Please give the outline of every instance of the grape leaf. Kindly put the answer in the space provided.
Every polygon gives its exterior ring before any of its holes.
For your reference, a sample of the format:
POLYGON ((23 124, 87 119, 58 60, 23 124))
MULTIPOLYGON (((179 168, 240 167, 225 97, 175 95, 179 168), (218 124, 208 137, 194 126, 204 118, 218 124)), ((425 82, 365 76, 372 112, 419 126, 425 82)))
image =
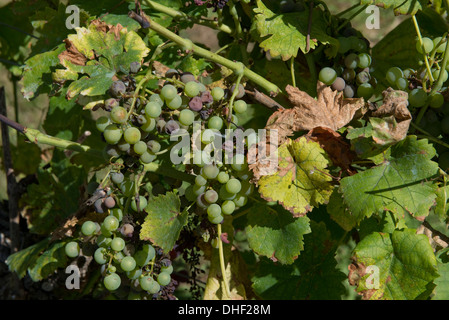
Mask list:
POLYGON ((438 174, 438 164, 430 160, 435 155, 435 151, 426 139, 417 140, 416 136, 410 136, 392 147, 391 154, 382 164, 348 177, 343 178, 340 183, 339 192, 343 197, 345 210, 353 216, 351 220, 359 222, 364 218, 375 214, 379 214, 385 210, 391 211, 399 218, 403 217, 406 212, 421 220, 428 215, 430 209, 434 204, 436 196, 437 184, 431 179, 438 174))
POLYGON ((358 244, 354 250, 354 262, 350 267, 350 279, 359 279, 353 282, 357 285, 357 291, 366 299, 376 300, 380 299, 395 300, 414 299, 426 291, 429 284, 438 277, 437 268, 437 261, 432 248, 427 237, 422 234, 416 234, 416 229, 406 229, 404 230, 395 230, 392 234, 376 232, 367 236, 358 244), (377 283, 369 281, 373 275, 365 269, 370 266, 375 266, 378 268, 379 284, 378 288, 372 286, 377 283))
POLYGON ((330 234, 323 222, 319 223, 310 220, 310 224, 312 232, 304 236, 304 250, 301 254, 300 258, 290 265, 278 265, 266 259, 261 259, 257 266, 255 274, 251 279, 253 283, 252 287, 256 294, 263 299, 284 300, 293 300, 336 299, 340 299, 345 292, 342 282, 346 278, 345 274, 336 269, 337 263, 335 259, 335 243, 331 238, 330 234))
POLYGON ((140 239, 150 241, 167 253, 172 250, 178 238, 183 227, 186 225, 188 213, 187 211, 180 212, 180 200, 178 196, 172 192, 170 192, 165 195, 160 195, 152 199, 145 209, 147 215, 140 231, 140 239))
POLYGON ((326 168, 330 163, 325 154, 324 150, 316 142, 308 141, 305 137, 301 137, 293 141, 289 139, 282 144, 278 150, 278 171, 271 175, 261 176, 258 182, 259 187, 259 191, 262 197, 269 201, 277 201, 288 210, 296 217, 301 216, 312 210, 314 206, 327 202, 332 192, 331 178, 326 168))
POLYGON ((48 247, 35 261, 35 265, 28 269, 29 274, 32 280, 36 282, 46 278, 56 270, 56 269, 66 267, 67 265, 67 256, 64 249, 66 242, 55 242, 48 247))
MULTIPOLYGON (((26 61, 26 64, 24 68, 23 76, 20 82, 22 87, 21 91, 25 99, 29 100, 34 97, 37 92, 41 89, 44 89, 44 84, 48 84, 49 82, 46 76, 49 76, 51 73, 51 67, 56 67, 59 63, 58 55, 64 50, 64 45, 62 44, 52 51, 48 51, 41 54, 36 55, 26 61)), ((45 90, 49 92, 49 88, 45 86, 45 90)))
POLYGON ((354 119, 361 116, 366 112, 364 98, 357 98, 345 99, 342 92, 334 91, 328 86, 318 80, 317 87, 317 99, 312 97, 307 93, 289 85, 285 88, 290 101, 294 107, 289 109, 282 109, 275 112, 267 121, 266 129, 274 130, 278 130, 279 141, 283 142, 284 138, 293 134, 298 131, 307 130, 311 130, 317 127, 325 127, 336 131, 344 126, 354 119))
POLYGON ((19 278, 23 278, 26 274, 29 267, 33 266, 36 260, 42 251, 46 249, 49 243, 49 238, 47 238, 30 246, 11 255, 7 258, 6 263, 8 266, 10 271, 16 272, 19 278))
MULTIPOLYGON (((309 12, 308 10, 297 12, 278 14, 267 8, 261 0, 257 0, 257 8, 254 9, 255 15, 254 27, 257 31, 261 39, 260 45, 265 51, 269 51, 272 57, 281 56, 284 61, 297 56, 299 48, 303 53, 307 53, 306 40, 308 30, 309 12)), ((310 49, 314 49, 319 43, 331 45, 333 49, 331 55, 335 57, 339 45, 337 40, 329 36, 326 30, 327 24, 322 10, 315 8, 312 13, 312 19, 313 21, 310 34, 310 49)))
POLYGON ((434 280, 435 287, 432 293, 432 300, 449 300, 449 273, 448 254, 449 248, 441 249, 437 254, 437 265, 439 277, 434 280))
POLYGON ((289 264, 293 263, 303 249, 303 235, 311 232, 308 217, 293 218, 291 214, 281 207, 270 207, 266 205, 257 205, 248 214, 248 223, 245 229, 247 235, 250 248, 255 252, 260 255, 266 256, 274 261, 278 261, 283 264, 289 264))
POLYGON ((88 28, 78 28, 76 34, 69 35, 66 41, 66 50, 59 55, 60 62, 65 68, 56 72, 58 81, 71 80, 75 80, 69 85, 69 89, 67 93, 67 98, 71 99, 80 94, 87 96, 96 96, 104 94, 109 88, 113 81, 117 79, 116 73, 127 73, 132 62, 142 62, 144 57, 148 55, 149 51, 145 44, 138 34, 123 27, 119 24, 117 26, 108 24, 99 20, 93 20, 88 28), (77 74, 84 75, 78 79, 77 74))
POLYGON ((373 4, 380 7, 387 9, 393 6, 394 12, 396 15, 402 14, 403 15, 409 14, 407 15, 413 15, 426 6, 428 2, 427 0, 397 0, 361 0, 360 3, 362 5, 369 5, 373 4))

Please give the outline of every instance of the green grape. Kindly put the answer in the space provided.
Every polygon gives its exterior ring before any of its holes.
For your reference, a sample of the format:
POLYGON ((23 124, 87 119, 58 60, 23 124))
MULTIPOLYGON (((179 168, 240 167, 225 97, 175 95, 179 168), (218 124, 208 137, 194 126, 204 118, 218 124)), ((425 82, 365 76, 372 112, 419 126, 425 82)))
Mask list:
POLYGON ((327 85, 331 85, 335 80, 337 78, 337 74, 335 70, 329 67, 324 67, 319 73, 319 80, 325 84, 327 85))
POLYGON ((247 197, 244 195, 240 194, 239 193, 233 201, 237 207, 244 207, 242 206, 246 205, 247 201, 247 197))
POLYGON ((203 144, 208 144, 214 141, 215 139, 215 134, 216 130, 209 129, 205 129, 202 133, 201 136, 201 140, 203 144))
POLYGON ((161 145, 158 141, 154 140, 151 140, 146 143, 146 144, 148 148, 152 153, 156 153, 160 151, 161 149, 161 145))
POLYGON ((101 234, 107 237, 111 237, 112 235, 112 231, 111 231, 107 229, 106 228, 104 224, 101 224, 100 229, 101 234))
POLYGON ((136 154, 141 155, 146 152, 148 148, 147 149, 147 145, 144 141, 140 140, 142 141, 138 141, 135 145, 134 143, 133 149, 136 154))
POLYGON ((204 192, 206 187, 205 186, 193 185, 193 192, 195 196, 199 196, 200 195, 204 192))
POLYGON ((398 78, 396 81, 396 85, 397 89, 405 91, 408 87, 409 83, 407 79, 402 78, 398 78))
POLYGON ((155 294, 159 292, 160 290, 160 286, 158 282, 156 281, 152 281, 154 282, 150 283, 149 288, 147 291, 151 294, 155 294))
POLYGON ((353 69, 357 68, 358 62, 358 55, 354 53, 350 53, 349 55, 345 57, 344 61, 345 67, 349 69, 353 69))
MULTIPOLYGON (((113 257, 113 261, 119 264, 120 264, 121 260, 126 256, 120 251, 118 251, 114 253, 113 257)), ((112 245, 112 242, 111 243, 112 245)))
POLYGON ((81 229, 81 231, 83 235, 88 236, 92 235, 97 232, 97 227, 95 223, 92 221, 85 221, 82 226, 81 229))
POLYGON ((232 200, 237 196, 235 195, 237 194, 228 192, 226 188, 226 184, 224 184, 220 187, 219 194, 219 198, 222 200, 232 200))
POLYGON ((162 111, 161 105, 157 102, 155 101, 151 101, 147 103, 145 107, 145 115, 149 118, 155 118, 159 117, 162 111))
POLYGON ((219 197, 217 192, 214 190, 207 190, 204 195, 204 198, 208 203, 212 204, 216 202, 217 202, 218 198, 219 197))
POLYGON ((242 188, 240 192, 240 194, 242 194, 248 196, 254 191, 254 187, 250 182, 246 180, 247 181, 242 181, 242 188))
POLYGON ((169 109, 174 110, 175 110, 181 107, 182 103, 182 99, 181 96, 177 95, 172 99, 167 101, 166 100, 166 104, 169 109))
POLYGON ((212 164, 208 164, 203 167, 201 171, 203 176, 208 179, 215 179, 219 173, 219 171, 218 167, 212 164))
POLYGON ((96 244, 100 247, 105 248, 109 247, 111 242, 112 242, 112 238, 109 237, 102 234, 98 236, 96 240, 96 244))
POLYGON ((178 119, 178 120, 182 125, 187 126, 191 125, 194 121, 195 117, 194 111, 193 113, 190 109, 183 109, 180 113, 178 119))
POLYGON ((126 109, 120 106, 116 106, 111 110, 110 115, 112 121, 119 124, 123 124, 127 122, 128 118, 127 112, 126 109))
POLYGON ((139 250, 134 254, 134 258, 138 266, 143 267, 147 265, 152 259, 152 257, 150 260, 148 253, 143 250, 139 250))
MULTIPOLYGON (((436 82, 437 79, 438 80, 440 73, 441 70, 440 70, 437 69, 432 72, 432 75, 436 82)), ((446 70, 442 70, 443 72, 443 77, 442 79, 443 83, 446 82, 449 76, 448 72, 446 70)))
POLYGON ((430 96, 429 99, 429 104, 431 108, 439 108, 443 105, 444 101, 444 97, 441 93, 437 92, 436 93, 430 96))
POLYGON ((224 184, 225 183, 230 179, 229 174, 223 171, 221 172, 217 175, 217 179, 220 183, 224 184))
POLYGON ((68 257, 73 258, 77 257, 78 256, 80 252, 80 248, 78 243, 74 241, 70 241, 72 242, 68 242, 65 246, 65 252, 68 257))
POLYGON ((171 277, 169 273, 165 272, 160 272, 157 278, 157 282, 162 286, 165 286, 169 284, 171 280, 171 277))
POLYGON ((386 78, 390 85, 394 86, 399 78, 404 78, 404 74, 402 70, 400 68, 396 67, 392 67, 387 71, 386 76, 386 78))
MULTIPOLYGON (((147 199, 143 196, 139 196, 139 205, 140 211, 144 210, 148 203, 147 204, 147 199)), ((136 200, 134 197, 131 203, 131 207, 136 213, 137 211, 137 205, 136 200)))
POLYGON ((433 39, 434 47, 438 48, 436 50, 437 53, 443 53, 445 51, 446 43, 445 45, 446 40, 444 41, 440 44, 442 37, 437 37, 433 39))
POLYGON ((130 256, 125 256, 122 260, 120 264, 121 269, 126 272, 133 271, 136 266, 136 262, 134 258, 130 256))
POLYGON ((409 102, 411 106, 419 108, 425 105, 427 100, 427 94, 423 89, 417 88, 415 89, 413 89, 409 94, 409 102))
POLYGON ((219 101, 223 98, 225 94, 224 89, 223 89, 220 87, 215 87, 211 90, 211 94, 212 96, 214 101, 219 101))
POLYGON ((122 183, 124 179, 124 177, 123 173, 119 172, 115 172, 111 173, 111 181, 116 184, 118 185, 122 183))
POLYGON ((105 229, 106 230, 110 232, 114 231, 118 228, 119 224, 119 220, 114 216, 110 215, 106 217, 103 222, 102 225, 105 229))
POLYGON ((195 164, 199 167, 203 167, 208 163, 210 163, 211 159, 210 160, 210 155, 206 154, 208 153, 203 151, 198 151, 193 154, 193 164, 195 164))
POLYGON ((130 148, 130 144, 126 142, 122 137, 119 142, 116 145, 117 149, 123 152, 127 152, 130 148))
POLYGON ((236 205, 234 201, 227 200, 223 202, 221 206, 221 212, 226 215, 230 215, 231 214, 235 211, 236 205))
POLYGON ((213 224, 220 224, 223 220, 224 219, 222 215, 221 214, 215 217, 211 217, 213 216, 208 215, 208 220, 213 224))
POLYGON ((123 132, 122 131, 118 126, 114 124, 111 124, 107 126, 104 131, 103 134, 105 141, 109 144, 114 145, 118 143, 122 137, 123 132))
POLYGON ((234 102, 233 110, 238 114, 240 114, 246 112, 247 108, 247 103, 243 100, 238 100, 234 102))
POLYGON ((115 237, 112 241, 111 244, 111 249, 115 251, 122 251, 125 247, 126 244, 124 239, 119 237, 115 237))
POLYGON ((221 130, 223 126, 223 119, 218 116, 212 116, 208 121, 208 128, 210 129, 221 130))
POLYGON ((109 265, 107 269, 107 272, 110 273, 115 273, 117 271, 117 267, 113 265, 109 265))
POLYGON ((206 91, 207 90, 206 86, 202 83, 200 82, 196 83, 198 84, 200 93, 202 93, 206 91))
POLYGON ((234 178, 230 178, 232 179, 229 179, 225 186, 227 191, 232 194, 237 194, 241 189, 241 184, 239 180, 234 178))
POLYGON ((143 290, 148 291, 152 288, 152 283, 156 281, 149 275, 142 277, 139 279, 139 283, 140 285, 143 290))
POLYGON ((120 287, 121 283, 121 279, 119 275, 115 273, 111 273, 104 278, 103 282, 106 289, 110 291, 114 291, 118 289, 120 287))
POLYGON ((139 158, 142 163, 147 164, 153 162, 156 158, 157 156, 148 152, 144 152, 139 158))
POLYGON ((410 68, 405 69, 403 72, 405 80, 406 79, 410 78, 413 74, 415 74, 416 71, 410 68))
POLYGON ((161 269, 161 271, 169 274, 172 274, 173 270, 174 272, 173 265, 171 264, 168 266, 163 266, 162 264, 161 269))
POLYGON ((156 120, 153 118, 147 118, 147 122, 140 127, 141 130, 147 133, 153 131, 155 129, 156 125, 156 120))
POLYGON ((195 178, 195 184, 198 186, 205 186, 207 182, 207 180, 201 175, 197 175, 195 178))
POLYGON ((109 118, 105 116, 100 116, 96 121, 96 127, 100 132, 104 132, 104 131, 107 126, 111 124, 111 122, 109 118))
POLYGON ((130 127, 126 129, 124 133, 124 138, 126 142, 130 144, 134 144, 138 142, 141 138, 141 133, 139 129, 135 127, 130 127))
POLYGON ((145 244, 142 246, 142 250, 147 254, 147 258, 151 260, 153 259, 156 253, 155 249, 154 248, 151 244, 145 244))
POLYGON ((177 94, 177 90, 173 85, 169 84, 165 85, 164 85, 161 90, 160 95, 163 100, 168 101, 172 100, 177 94))
POLYGON ((119 222, 122 221, 123 217, 123 211, 119 208, 114 208, 110 211, 110 215, 111 215, 117 218, 119 222))
POLYGON ((138 268, 134 268, 136 269, 126 272, 127 277, 132 280, 135 280, 139 278, 142 274, 142 269, 138 268))
POLYGON ((97 263, 101 265, 106 263, 108 261, 106 255, 105 256, 106 250, 106 249, 102 247, 99 248, 98 247, 94 253, 94 259, 97 263))
POLYGON ((200 88, 198 83, 194 81, 190 81, 185 84, 184 91, 185 95, 191 98, 197 96, 200 92, 200 88))
POLYGON ((159 94, 152 94, 149 98, 149 102, 157 102, 161 108, 164 105, 164 101, 162 99, 159 94))
POLYGON ((208 216, 212 217, 216 217, 220 215, 221 215, 221 209, 220 205, 214 203, 209 206, 208 205, 207 212, 208 216))
POLYGON ((366 53, 362 53, 358 55, 358 67, 363 69, 369 67, 371 64, 372 60, 370 55, 366 53))
POLYGON ((346 68, 347 69, 344 69, 341 75, 342 78, 347 82, 349 82, 356 78, 356 73, 354 69, 350 69, 346 68))
POLYGON ((359 97, 363 97, 366 101, 367 100, 373 96, 374 90, 371 85, 372 84, 366 83, 362 84, 357 88, 357 94, 359 97))
POLYGON ((420 53, 422 54, 423 52, 423 47, 424 49, 424 53, 428 54, 429 53, 433 50, 434 46, 433 40, 427 37, 423 37, 422 40, 422 47, 419 39, 416 43, 416 50, 420 53))

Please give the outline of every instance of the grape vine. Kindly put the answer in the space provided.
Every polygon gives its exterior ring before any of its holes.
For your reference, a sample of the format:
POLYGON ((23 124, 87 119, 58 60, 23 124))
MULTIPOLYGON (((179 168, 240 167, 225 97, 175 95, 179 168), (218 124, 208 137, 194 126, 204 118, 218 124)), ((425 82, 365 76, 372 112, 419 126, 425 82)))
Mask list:
POLYGON ((366 13, 367 1, 336 7, 331 1, 285 0, 123 1, 112 5, 85 1, 50 1, 54 7, 18 0, 0 8, 7 29, 0 31, 1 59, 23 96, 23 104, 40 96, 49 100, 41 122, 35 126, 1 112, 0 122, 18 132, 16 146, 5 142, 2 150, 12 151, 15 177, 23 176, 18 204, 25 231, 10 243, 22 243, 22 248, 11 248, 3 262, 17 277, 19 286, 29 277, 33 283, 45 283, 56 299, 204 300, 419 299, 449 299, 446 291, 448 232, 449 108, 449 54, 447 2, 408 1, 375 1, 381 13, 390 10, 404 19, 375 41, 356 20, 366 13), (78 27, 68 29, 66 8, 71 4, 80 9, 78 27), (78 271, 78 282, 68 283, 67 268, 78 271), (204 31, 206 41, 196 39, 204 31))

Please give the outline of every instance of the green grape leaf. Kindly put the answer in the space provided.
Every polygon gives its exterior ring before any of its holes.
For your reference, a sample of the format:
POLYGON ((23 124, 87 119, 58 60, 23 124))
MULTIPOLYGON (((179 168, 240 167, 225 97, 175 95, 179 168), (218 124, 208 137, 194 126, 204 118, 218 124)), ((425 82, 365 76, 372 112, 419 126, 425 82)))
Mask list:
POLYGON ((71 34, 66 41, 67 50, 62 53, 59 57, 65 69, 60 69, 54 73, 58 81, 75 80, 69 85, 69 89, 67 93, 67 98, 71 99, 80 94, 84 96, 98 96, 104 94, 110 87, 113 81, 117 79, 116 74, 121 73, 127 73, 132 62, 142 62, 144 57, 148 55, 149 51, 144 42, 136 32, 124 28, 120 25, 109 25, 103 21, 95 20, 86 28, 77 28, 77 34, 71 34), (78 79, 77 74, 84 75, 78 79))
POLYGON ((24 213, 27 217, 29 230, 33 233, 47 235, 59 226, 62 220, 76 212, 79 208, 80 187, 86 178, 87 174, 83 167, 72 165, 67 157, 59 150, 55 150, 53 156, 52 162, 48 168, 38 168, 36 175, 38 183, 30 184, 27 188, 27 193, 22 196, 21 201, 24 207, 24 213))
POLYGON ((441 186, 437 189, 436 196, 436 204, 434 208, 434 212, 437 217, 442 221, 446 220, 448 216, 449 209, 449 205, 448 201, 449 197, 449 185, 444 185, 446 186, 441 186))
POLYGON ((432 293, 432 300, 449 300, 449 263, 448 254, 449 248, 441 249, 437 254, 437 265, 439 277, 434 280, 435 287, 432 293))
POLYGON ((428 1, 426 0, 395 0, 361 0, 360 3, 362 5, 371 5, 373 4, 380 7, 387 9, 393 6, 395 15, 413 15, 417 13, 417 11, 421 10, 427 5, 428 1))
POLYGON ((19 278, 23 278, 26 274, 28 269, 34 265, 39 256, 42 251, 46 249, 51 239, 47 238, 37 243, 17 252, 11 255, 7 258, 6 263, 11 271, 15 272, 19 278))
POLYGON ((435 150, 426 139, 417 140, 416 136, 408 136, 406 139, 391 147, 391 155, 381 164, 351 176, 343 178, 340 182, 339 192, 343 197, 345 210, 353 216, 350 220, 359 222, 363 219, 374 214, 379 214, 386 210, 390 211, 401 219, 407 212, 416 218, 421 219, 428 215, 430 208, 434 205, 437 187, 436 183, 432 180, 438 173, 438 164, 430 160, 435 154, 435 150))
POLYGON ((266 205, 257 205, 248 214, 248 223, 245 229, 247 235, 250 248, 259 255, 266 256, 274 261, 278 261, 283 264, 289 264, 293 263, 303 249, 303 236, 311 231, 309 225, 309 219, 306 217, 293 218, 291 214, 280 206, 274 207, 270 207, 266 205))
POLYGON ((336 268, 337 262, 335 258, 336 248, 335 243, 331 238, 330 232, 326 229, 326 225, 322 222, 318 223, 310 220, 310 224, 312 232, 304 236, 304 250, 301 254, 300 258, 290 265, 278 265, 267 259, 261 259, 257 266, 255 273, 251 280, 253 289, 258 296, 264 299, 283 300, 319 300, 340 299, 345 292, 345 289, 342 283, 347 276, 336 268))
POLYGON ((140 240, 149 240, 155 245, 160 247, 163 251, 167 253, 172 250, 178 238, 183 227, 186 225, 188 213, 187 211, 180 212, 180 201, 179 196, 172 192, 170 192, 165 195, 160 195, 152 199, 145 209, 147 215, 140 231, 140 240))
POLYGON ((415 229, 406 229, 404 230, 395 230, 392 234, 376 232, 365 237, 354 249, 354 262, 350 267, 350 277, 357 286, 357 291, 366 299, 376 300, 380 299, 397 300, 414 299, 426 291, 429 284, 438 277, 437 268, 437 261, 427 235, 417 234, 415 229))
MULTIPOLYGON (((281 56, 284 61, 297 56, 299 50, 305 53, 307 52, 307 44, 306 40, 308 31, 309 11, 307 10, 301 12, 297 12, 278 14, 267 8, 261 0, 257 0, 257 8, 254 9, 255 15, 254 27, 261 39, 260 45, 265 51, 269 50, 272 57, 276 57, 281 56)), ((314 49, 319 43, 332 45, 331 55, 335 57, 339 45, 337 40, 329 36, 326 30, 327 24, 322 9, 315 8, 312 13, 312 24, 310 36, 310 49, 314 49)))
POLYGON ((64 50, 64 45, 60 44, 55 50, 45 52, 34 56, 27 60, 20 83, 22 87, 21 91, 25 99, 29 100, 33 98, 37 92, 41 91, 41 89, 45 89, 45 92, 49 92, 49 86, 52 82, 50 76, 51 72, 51 68, 57 66, 59 63, 58 55, 64 50))
POLYGON ((28 269, 28 273, 33 281, 36 282, 46 278, 59 268, 67 267, 67 256, 64 249, 66 242, 61 241, 51 244, 35 261, 35 265, 28 269))
POLYGON ((278 150, 278 171, 271 175, 261 176, 258 182, 259 187, 259 191, 262 197, 269 201, 277 201, 295 216, 302 216, 317 206, 328 201, 333 189, 331 182, 331 178, 326 168, 330 163, 324 151, 317 142, 309 141, 303 136, 293 141, 289 139, 282 143, 278 150))

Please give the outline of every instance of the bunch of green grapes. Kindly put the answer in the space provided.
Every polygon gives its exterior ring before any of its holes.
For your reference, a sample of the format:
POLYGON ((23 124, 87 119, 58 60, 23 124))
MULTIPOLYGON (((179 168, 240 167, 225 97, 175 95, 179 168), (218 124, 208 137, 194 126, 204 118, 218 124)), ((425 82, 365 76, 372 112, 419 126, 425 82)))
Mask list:
MULTIPOLYGON (((96 263, 101 266, 102 280, 104 286, 107 290, 120 293, 129 299, 148 299, 157 298, 163 288, 165 295, 173 293, 176 281, 171 278, 173 267, 170 260, 150 244, 140 242, 135 240, 135 224, 126 221, 122 209, 117 206, 109 209, 107 213, 97 218, 103 219, 100 223, 89 219, 83 222, 79 231, 79 236, 66 244, 65 251, 68 257, 75 258, 81 254, 85 256, 92 256, 96 263)), ((145 202, 145 198, 141 197, 141 203, 145 202)))
MULTIPOLYGON (((101 265, 103 287, 115 293, 126 291, 129 298, 171 298, 176 281, 170 277, 173 268, 167 252, 163 252, 152 244, 138 239, 139 229, 144 221, 147 206, 152 198, 169 190, 178 189, 183 209, 188 207, 212 228, 221 223, 226 215, 230 215, 246 204, 253 188, 245 154, 249 146, 246 142, 243 154, 234 154, 235 146, 225 142, 219 145, 215 152, 225 149, 233 154, 230 161, 218 161, 205 151, 216 142, 215 138, 222 138, 238 129, 239 116, 247 111, 244 86, 233 84, 228 88, 214 87, 209 89, 192 74, 171 69, 160 79, 164 84, 153 91, 147 90, 137 97, 133 94, 136 87, 131 76, 114 82, 109 91, 111 97, 106 100, 102 109, 107 112, 98 118, 96 125, 105 142, 104 154, 110 168, 108 173, 92 194, 90 200, 97 219, 86 220, 80 227, 80 237, 65 245, 68 257, 77 258, 84 243, 92 243, 95 247, 91 254, 96 262, 101 265), (177 142, 170 139, 186 132, 193 134, 195 124, 200 134, 199 150, 191 150, 184 155, 185 162, 179 165, 195 178, 190 182, 174 179, 165 187, 154 173, 145 173, 139 181, 139 170, 169 154, 177 142)), ((212 239, 211 244, 216 247, 217 239, 212 239)))
POLYGON ((366 39, 351 35, 346 37, 342 36, 338 37, 339 45, 339 50, 332 66, 327 66, 321 69, 319 73, 319 80, 327 85, 331 86, 332 90, 342 91, 346 98, 362 97, 366 100, 370 99, 374 92, 374 88, 377 82, 375 78, 370 75, 370 67, 372 63, 372 58, 369 52, 368 43, 366 39))

